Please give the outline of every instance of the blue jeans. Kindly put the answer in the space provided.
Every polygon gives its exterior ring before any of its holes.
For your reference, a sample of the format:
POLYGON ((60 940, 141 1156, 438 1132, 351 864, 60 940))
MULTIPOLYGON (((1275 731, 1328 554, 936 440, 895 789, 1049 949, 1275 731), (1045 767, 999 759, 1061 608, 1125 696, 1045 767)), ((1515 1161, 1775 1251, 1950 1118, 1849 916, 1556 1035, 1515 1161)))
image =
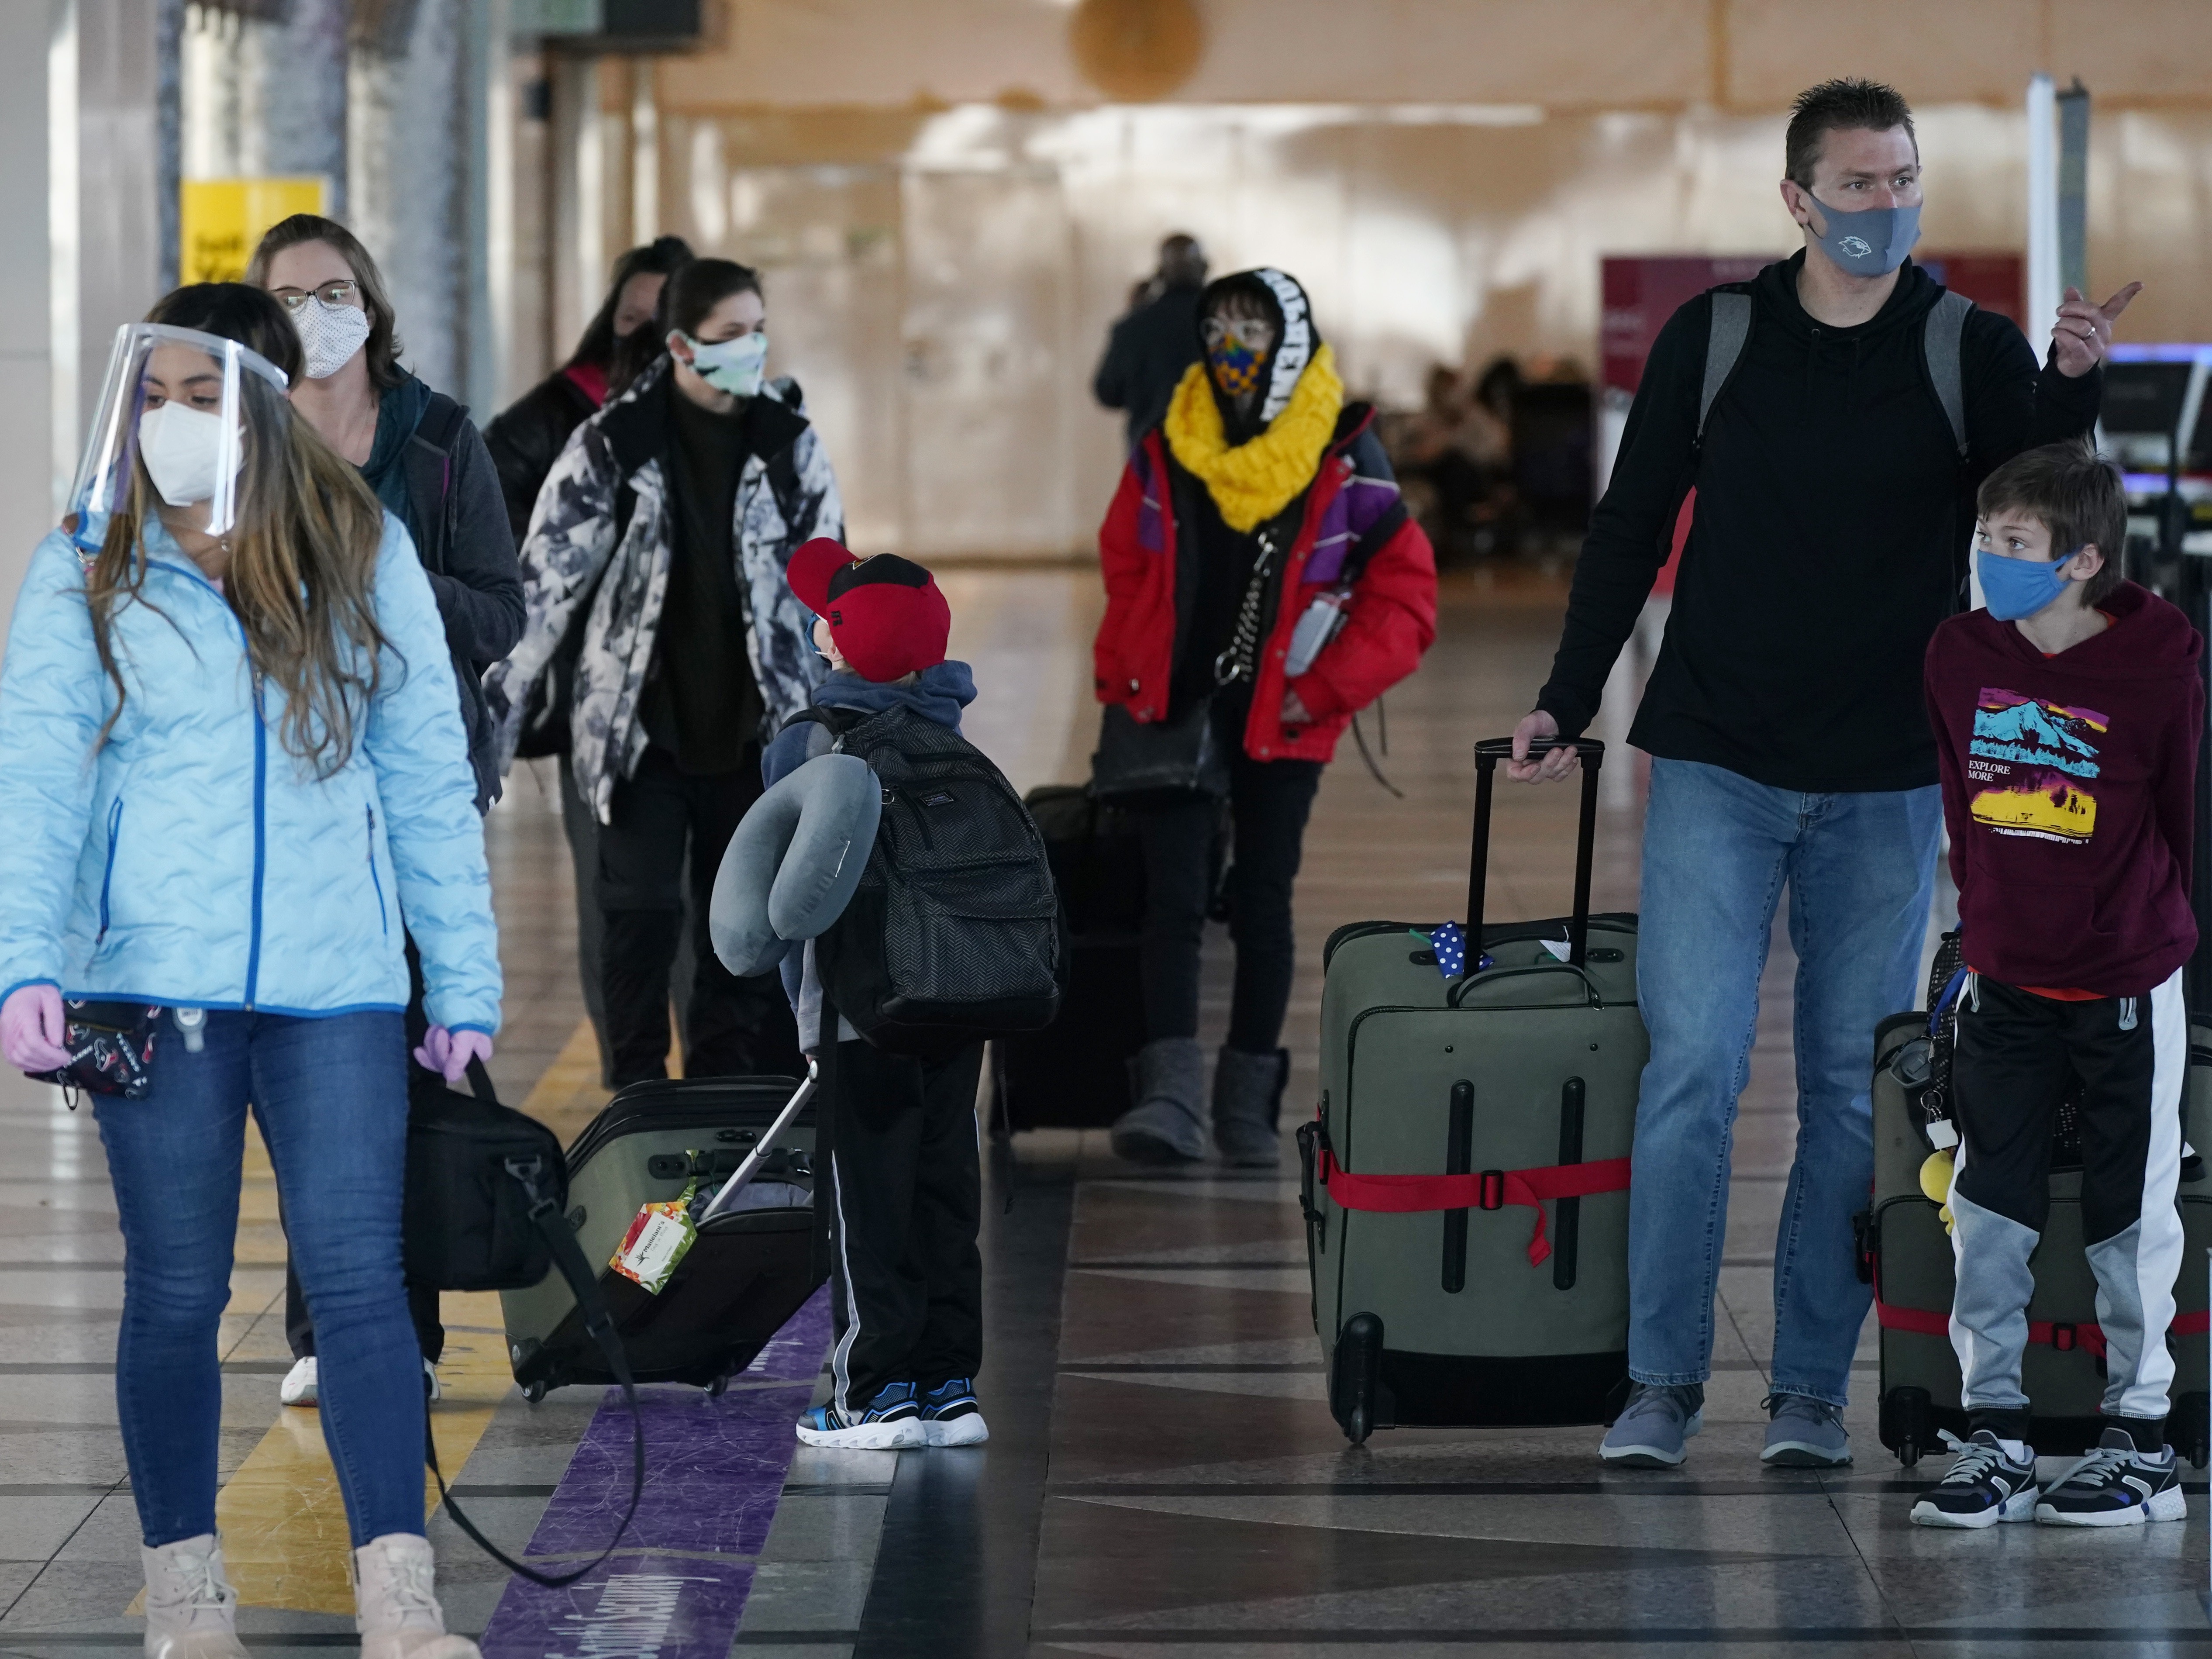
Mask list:
POLYGON ((151 1093, 141 1101, 96 1097, 96 1112, 125 1242, 126 1266, 116 1380, 121 1430, 145 1543, 151 1548, 215 1530, 222 1395, 218 1324, 228 1304, 240 1202, 246 1112, 251 1100, 275 1168, 293 1259, 312 1310, 318 1341, 320 1414, 356 1547, 384 1534, 423 1532, 424 1383, 402 1281, 401 1228, 407 1109, 404 1023, 399 1012, 360 1012, 315 1018, 215 1011, 207 1016, 203 1051, 192 1054, 171 1021, 159 1028, 151 1093))
POLYGON ((1630 1212, 1631 1375, 1647 1384, 1699 1384, 1710 1376, 1716 1295, 1728 1213, 1733 1127, 1756 1032, 1759 988, 1780 892, 1790 887, 1790 935, 1797 955, 1795 1035, 1799 1133, 1775 1242, 1773 1391, 1845 1404, 1851 1359, 1872 1293, 1856 1277, 1851 1217, 1869 1205, 1872 1176, 1870 1077, 1873 1032, 1881 1017, 1914 1006, 1941 824, 1939 790, 1813 794, 1771 787, 1711 765, 1655 758, 1644 842, 1638 987, 1651 1048, 1639 1091, 1630 1212))

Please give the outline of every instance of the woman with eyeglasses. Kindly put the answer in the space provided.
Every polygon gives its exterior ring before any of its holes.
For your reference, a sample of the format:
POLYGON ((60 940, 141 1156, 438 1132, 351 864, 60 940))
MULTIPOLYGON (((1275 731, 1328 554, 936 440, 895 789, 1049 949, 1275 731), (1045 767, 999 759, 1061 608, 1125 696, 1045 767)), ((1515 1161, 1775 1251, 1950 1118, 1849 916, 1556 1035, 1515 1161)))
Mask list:
POLYGON ((1100 746, 1103 774, 1122 736, 1134 747, 1190 745, 1205 732, 1227 764, 1186 799, 1138 813, 1147 888, 1139 957, 1146 1041, 1134 1059, 1133 1105, 1112 1127, 1112 1150, 1132 1162, 1173 1164, 1207 1152, 1204 1056, 1198 1040, 1200 953, 1224 803, 1234 828, 1228 891, 1236 964, 1227 1038, 1217 1058, 1211 1100, 1212 1143, 1224 1164, 1266 1168, 1279 1159, 1277 1125, 1290 1057, 1278 1044, 1295 973, 1291 898, 1306 822, 1324 767, 1355 713, 1414 670, 1435 633, 1434 556, 1424 532, 1408 516, 1365 404, 1348 401, 1301 285, 1283 271, 1266 268, 1224 276, 1205 288, 1197 305, 1198 352, 1158 423, 1137 443, 1100 533, 1107 607, 1095 644, 1095 681, 1112 730, 1100 746))
MULTIPOLYGON (((354 465, 383 507, 409 532, 438 603, 453 667, 480 814, 499 796, 501 781, 480 677, 520 639, 524 618, 521 574, 497 475, 485 445, 462 404, 431 389, 402 365, 394 312, 379 268, 358 240, 336 221, 302 213, 281 222, 264 236, 248 264, 247 281, 275 295, 300 336, 303 372, 291 387, 292 406, 335 452, 354 465)), ((279 1392, 287 1405, 312 1406, 318 1401, 317 1338, 295 1273, 288 1279, 287 1330, 295 1360, 279 1392)), ((410 1287, 410 1300, 432 1397, 444 1338, 435 1291, 410 1287)), ((423 1041, 420 976, 407 1021, 410 1048, 423 1041)))
POLYGON ((301 369, 300 341, 269 295, 240 283, 184 287, 121 331, 66 525, 40 542, 14 605, 0 693, 0 1055, 34 1074, 68 1069, 95 1115, 125 1251, 113 1390, 141 1534, 149 1659, 246 1659, 216 1525, 224 1432, 221 1332, 231 1291, 247 1113, 260 1125, 326 1357, 322 1426, 345 1505, 363 1659, 478 1659, 474 1643, 445 1633, 424 1528, 425 1401, 402 1286, 402 1217, 408 1110, 403 1016, 410 978, 397 911, 418 940, 434 1048, 452 1073, 490 1053, 502 992, 487 865, 436 603, 404 528, 287 400, 301 369), (135 1084, 83 1053, 100 1025, 127 1034, 135 1084))

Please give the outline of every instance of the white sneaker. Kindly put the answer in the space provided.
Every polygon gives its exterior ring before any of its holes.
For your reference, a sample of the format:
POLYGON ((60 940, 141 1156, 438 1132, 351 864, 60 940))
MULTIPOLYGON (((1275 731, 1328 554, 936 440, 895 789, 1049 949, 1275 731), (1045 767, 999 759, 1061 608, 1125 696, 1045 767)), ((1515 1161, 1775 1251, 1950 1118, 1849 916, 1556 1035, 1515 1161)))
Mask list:
POLYGON ((426 1357, 422 1362, 425 1381, 426 1398, 432 1402, 442 1399, 442 1389, 434 1364, 426 1357))
POLYGON ((316 1407, 319 1402, 318 1381, 318 1362, 314 1356, 307 1356, 296 1361, 284 1378, 280 1389, 280 1402, 288 1407, 316 1407))
POLYGON ((357 1602, 356 1628, 362 1638, 362 1659, 482 1659, 477 1644, 460 1636, 447 1634, 434 1592, 434 1559, 427 1540, 419 1534, 390 1534, 380 1536, 352 1553, 351 1564, 357 1602))
POLYGON ((148 1659, 246 1659, 246 1652, 234 1633, 237 1595, 226 1579, 219 1540, 214 1534, 204 1534, 153 1549, 141 1547, 146 1588, 147 1626, 143 1650, 148 1659))

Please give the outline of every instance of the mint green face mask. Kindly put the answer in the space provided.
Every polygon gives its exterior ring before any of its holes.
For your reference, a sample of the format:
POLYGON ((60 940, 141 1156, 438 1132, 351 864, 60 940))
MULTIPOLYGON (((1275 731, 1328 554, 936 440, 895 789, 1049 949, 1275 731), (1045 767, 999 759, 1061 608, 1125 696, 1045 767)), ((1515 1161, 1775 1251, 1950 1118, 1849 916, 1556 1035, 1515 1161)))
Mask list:
POLYGON ((694 351, 693 368, 713 387, 742 399, 757 396, 764 381, 768 343, 764 331, 757 331, 730 340, 712 343, 702 343, 687 334, 684 337, 694 351))

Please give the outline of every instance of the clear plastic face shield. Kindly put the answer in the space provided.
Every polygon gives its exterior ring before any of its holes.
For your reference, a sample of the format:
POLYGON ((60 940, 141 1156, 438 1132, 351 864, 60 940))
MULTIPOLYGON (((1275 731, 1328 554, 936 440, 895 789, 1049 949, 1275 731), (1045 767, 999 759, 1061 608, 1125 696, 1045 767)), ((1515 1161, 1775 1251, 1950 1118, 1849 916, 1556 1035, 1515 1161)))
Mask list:
POLYGON ((136 506, 140 515, 158 514, 170 526, 221 538, 238 523, 241 475, 252 455, 282 442, 289 413, 286 374, 249 348, 222 337, 173 325, 140 323, 118 329, 100 398, 70 498, 76 544, 88 555, 100 550, 112 514, 136 506))

